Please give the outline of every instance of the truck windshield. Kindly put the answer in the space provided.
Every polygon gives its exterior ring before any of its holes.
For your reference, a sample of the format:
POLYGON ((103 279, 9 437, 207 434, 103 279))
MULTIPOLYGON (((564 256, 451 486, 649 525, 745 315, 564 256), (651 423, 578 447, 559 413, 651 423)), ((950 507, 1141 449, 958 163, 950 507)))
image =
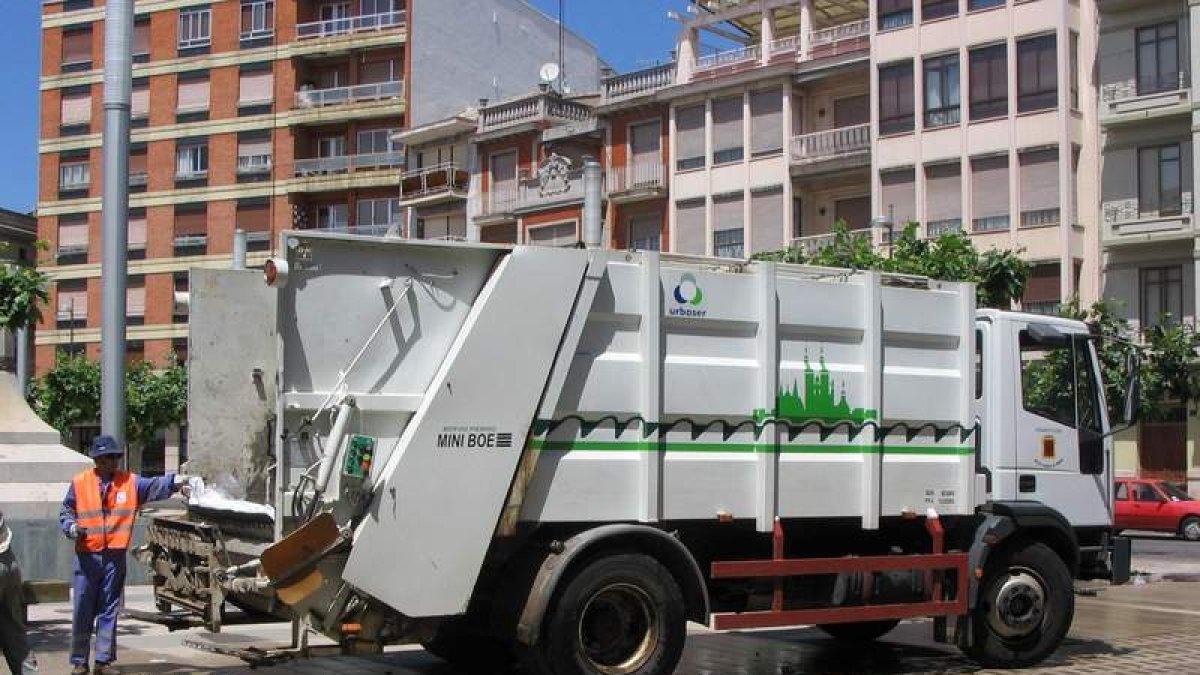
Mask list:
POLYGON ((1020 333, 1022 396, 1025 409, 1037 415, 1078 429, 1101 432, 1102 428, 1097 385, 1092 366, 1091 352, 1085 340, 1071 339, 1055 345, 1042 344, 1033 339, 1026 330, 1020 333))

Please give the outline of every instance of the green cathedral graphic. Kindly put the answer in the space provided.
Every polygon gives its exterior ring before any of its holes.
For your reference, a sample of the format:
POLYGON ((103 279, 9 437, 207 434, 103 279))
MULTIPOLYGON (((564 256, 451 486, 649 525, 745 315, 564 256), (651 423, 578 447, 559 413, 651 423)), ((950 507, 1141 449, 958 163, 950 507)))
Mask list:
POLYGON ((814 421, 829 422, 849 421, 860 424, 877 418, 876 411, 872 409, 852 408, 848 402, 844 384, 840 393, 836 391, 823 355, 819 359, 819 371, 814 370, 806 354, 805 361, 804 392, 802 396, 797 383, 793 382, 791 389, 783 387, 777 395, 776 410, 756 409, 752 415, 758 423, 772 418, 799 423, 814 421))

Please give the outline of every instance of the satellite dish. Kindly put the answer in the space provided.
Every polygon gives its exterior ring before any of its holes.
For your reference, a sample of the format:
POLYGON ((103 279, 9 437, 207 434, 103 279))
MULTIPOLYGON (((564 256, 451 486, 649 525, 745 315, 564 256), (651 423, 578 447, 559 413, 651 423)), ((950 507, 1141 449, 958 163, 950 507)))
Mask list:
POLYGON ((542 66, 539 74, 542 82, 552 82, 557 80, 560 74, 560 68, 556 63, 550 62, 542 66))

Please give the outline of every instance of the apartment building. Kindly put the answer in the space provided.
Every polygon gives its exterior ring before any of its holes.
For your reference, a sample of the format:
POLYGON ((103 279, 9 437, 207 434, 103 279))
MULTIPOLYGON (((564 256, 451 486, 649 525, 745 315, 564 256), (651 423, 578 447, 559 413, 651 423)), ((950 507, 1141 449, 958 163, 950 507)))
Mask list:
MULTIPOLYGON (((130 356, 160 363, 187 350, 186 310, 174 303, 175 292, 186 291, 189 267, 229 265, 235 227, 248 232, 251 265, 263 260, 284 228, 326 228, 378 234, 424 223, 428 233, 461 231, 464 225, 430 194, 397 190, 419 171, 460 161, 449 146, 444 153, 405 150, 397 132, 446 120, 484 95, 497 100, 533 88, 543 63, 559 61, 557 22, 520 0, 140 0, 135 6, 129 237, 128 333, 130 356)), ((40 373, 51 367, 57 352, 100 353, 101 146, 104 9, 102 0, 44 0, 38 233, 50 243, 51 311, 37 333, 36 360, 40 373)), ((603 65, 592 46, 567 30, 562 54, 564 86, 595 91, 603 65)))
MULTIPOLYGON (((1196 184, 1192 103, 1197 53, 1191 46, 1194 23, 1200 16, 1200 8, 1180 1, 1099 0, 1098 105, 1102 144, 1100 216, 1105 286, 1104 294, 1134 326, 1144 329, 1166 322, 1195 322, 1200 266, 1200 245, 1194 219, 1194 188, 1196 184)), ((1118 473, 1200 483, 1194 439, 1200 438, 1200 423, 1182 406, 1166 411, 1165 419, 1139 425, 1138 433, 1118 445, 1118 473)))

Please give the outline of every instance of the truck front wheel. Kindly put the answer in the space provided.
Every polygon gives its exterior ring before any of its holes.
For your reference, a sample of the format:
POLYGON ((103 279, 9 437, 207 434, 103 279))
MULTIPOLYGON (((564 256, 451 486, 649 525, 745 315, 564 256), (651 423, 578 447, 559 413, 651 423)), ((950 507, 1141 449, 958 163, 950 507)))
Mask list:
POLYGON ((1041 543, 1027 543, 1011 550, 996 552, 986 566, 977 605, 973 615, 973 643, 967 651, 974 660, 987 667, 1020 668, 1037 664, 1056 650, 1072 624, 1074 608, 1073 581, 1068 568, 1053 550, 1041 543))
POLYGON ((636 554, 617 554, 594 559, 569 578, 558 591, 544 621, 538 645, 526 649, 523 660, 530 671, 541 674, 568 675, 667 675, 673 672, 681 656, 686 638, 686 620, 684 602, 679 586, 669 572, 653 558, 636 554))

